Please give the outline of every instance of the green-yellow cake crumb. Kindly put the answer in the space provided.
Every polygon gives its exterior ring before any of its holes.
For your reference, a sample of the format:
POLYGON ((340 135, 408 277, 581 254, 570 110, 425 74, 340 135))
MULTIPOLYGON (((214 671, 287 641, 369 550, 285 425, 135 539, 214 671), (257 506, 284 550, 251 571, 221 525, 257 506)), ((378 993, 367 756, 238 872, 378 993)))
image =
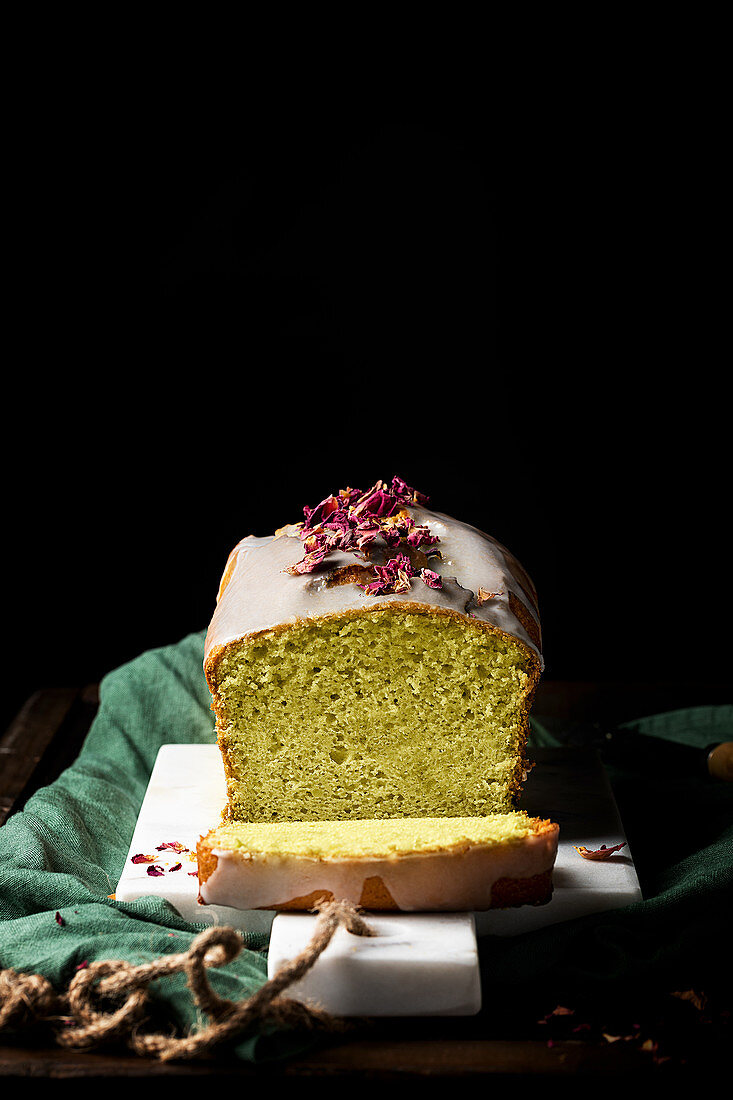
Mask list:
POLYGON ((249 822, 326 821, 401 818, 473 818, 512 811, 523 778, 528 714, 534 682, 528 650, 508 636, 465 618, 390 609, 363 614, 340 614, 314 622, 302 621, 228 645, 212 673, 218 713, 218 738, 227 774, 229 818, 249 822))
POLYGON ((476 845, 504 845, 521 841, 536 829, 536 822, 520 811, 477 818, 441 818, 255 823, 242 822, 225 824, 213 831, 206 840, 211 848, 236 852, 240 850, 252 856, 278 855, 323 860, 335 859, 386 858, 445 850, 460 850, 476 845))

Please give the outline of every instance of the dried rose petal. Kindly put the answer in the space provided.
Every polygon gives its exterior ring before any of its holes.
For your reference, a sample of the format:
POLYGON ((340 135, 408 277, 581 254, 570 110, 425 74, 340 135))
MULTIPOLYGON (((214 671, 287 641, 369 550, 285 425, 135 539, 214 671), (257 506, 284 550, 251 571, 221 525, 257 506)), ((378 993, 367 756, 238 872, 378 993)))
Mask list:
POLYGON ((691 1002, 697 1010, 702 1011, 705 1007, 707 1003, 707 996, 703 993, 698 993, 692 990, 674 992, 670 993, 673 997, 691 1002))
POLYGON ((364 494, 353 507, 353 516, 359 516, 365 512, 373 516, 388 516, 393 513, 397 506, 398 501, 388 490, 384 482, 378 481, 373 487, 364 494))
POLYGON ((183 865, 179 862, 168 869, 172 872, 174 872, 180 870, 182 866, 183 865))
POLYGON ((567 1016, 575 1014, 575 1010, 559 1005, 536 1022, 539 1024, 547 1024, 553 1017, 560 1016, 567 1016))
POLYGON ((307 554, 302 560, 294 565, 287 568, 287 573, 294 575, 298 575, 312 571, 326 556, 328 552, 324 549, 315 551, 307 554))
POLYGON ((406 538, 408 534, 408 530, 407 525, 395 525, 385 526, 381 532, 383 538, 388 547, 392 549, 400 545, 406 538))
POLYGON ((156 847, 156 851, 160 851, 168 849, 179 853, 188 851, 188 848, 180 842, 164 842, 156 847))
POLYGON ((158 877, 164 875, 164 870, 161 866, 153 864, 147 868, 147 874, 152 877, 158 877))
POLYGON ((140 853, 135 855, 131 857, 131 861, 133 864, 148 863, 152 863, 155 857, 153 855, 149 855, 140 853))
POLYGON ((442 579, 435 571, 424 568, 420 572, 420 576, 426 585, 434 589, 438 589, 442 588, 442 579))
MULTIPOLYGON (((399 477, 394 477, 391 486, 380 480, 364 493, 350 488, 328 496, 314 508, 304 507, 304 522, 297 530, 306 552, 301 560, 284 571, 291 575, 301 575, 312 572, 334 550, 362 555, 374 540, 381 536, 388 547, 393 549, 404 543, 414 549, 433 545, 440 540, 431 533, 426 525, 417 526, 402 504, 427 504, 428 498, 411 487, 399 477)), ((418 575, 411 569, 381 577, 363 590, 373 595, 389 591, 406 591, 409 587, 409 577, 418 575)), ((439 587, 434 578, 430 578, 433 587, 439 587)))
POLYGON ((611 847, 602 845, 600 849, 594 850, 590 850, 586 847, 582 846, 574 846, 576 851, 585 859, 602 861, 609 858, 612 854, 625 846, 625 842, 611 847))
POLYGON ((62 927, 65 926, 65 921, 58 911, 55 914, 55 920, 58 925, 62 927))
POLYGON ((407 485, 404 480, 394 475, 392 482, 392 492, 401 499, 410 503, 420 504, 424 506, 429 503, 429 498, 407 485))
POLYGON ((429 528, 425 525, 416 526, 414 524, 406 536, 406 540, 411 547, 420 548, 427 545, 434 545, 439 541, 439 537, 430 533, 429 528))
POLYGON ((408 590, 410 585, 410 578, 415 572, 409 557, 403 554, 399 554, 389 560, 385 565, 374 567, 378 577, 376 581, 361 586, 366 593, 374 595, 395 592, 400 592, 408 590))
POLYGON ((382 530, 379 525, 375 524, 371 525, 366 524, 356 530, 353 535, 353 545, 351 549, 360 554, 377 539, 382 534, 382 530))

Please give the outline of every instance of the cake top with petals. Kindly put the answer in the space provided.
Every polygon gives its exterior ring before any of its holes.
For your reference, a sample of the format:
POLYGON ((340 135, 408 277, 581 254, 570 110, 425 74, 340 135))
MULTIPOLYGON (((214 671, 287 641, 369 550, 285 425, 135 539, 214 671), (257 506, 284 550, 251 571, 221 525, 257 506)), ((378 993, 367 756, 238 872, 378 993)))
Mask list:
POLYGON ((542 664, 537 596, 533 583, 515 557, 495 539, 476 528, 431 509, 429 498, 395 475, 390 483, 378 480, 367 490, 348 488, 329 494, 313 507, 304 506, 302 521, 281 527, 273 535, 243 537, 229 556, 206 641, 205 656, 231 641, 293 622, 346 612, 366 611, 389 604, 425 609, 444 610, 484 622, 518 638, 536 654, 542 664))

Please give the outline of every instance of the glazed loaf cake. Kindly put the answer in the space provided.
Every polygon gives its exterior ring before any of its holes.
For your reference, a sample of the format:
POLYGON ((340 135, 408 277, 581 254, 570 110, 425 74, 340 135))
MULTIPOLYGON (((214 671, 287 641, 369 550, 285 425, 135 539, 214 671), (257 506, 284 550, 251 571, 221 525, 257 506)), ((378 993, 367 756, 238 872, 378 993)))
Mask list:
POLYGON ((229 556, 205 643, 204 664, 227 782, 227 819, 248 822, 317 821, 405 817, 479 817, 513 810, 528 766, 526 751, 529 712, 542 668, 540 625, 534 586, 515 558, 493 538, 470 526, 428 508, 426 499, 395 477, 390 486, 380 481, 368 491, 344 490, 305 510, 305 520, 268 536, 243 538, 229 556))
POLYGON ((390 485, 380 481, 367 491, 343 490, 304 510, 304 520, 264 537, 247 536, 229 555, 205 643, 204 663, 227 784, 224 818, 198 845, 200 901, 243 908, 308 909, 323 897, 337 896, 369 909, 457 910, 540 903, 550 899, 558 826, 516 810, 529 763, 526 751, 530 709, 543 666, 537 596, 531 580, 510 552, 487 534, 428 507, 428 500, 396 477, 390 485))

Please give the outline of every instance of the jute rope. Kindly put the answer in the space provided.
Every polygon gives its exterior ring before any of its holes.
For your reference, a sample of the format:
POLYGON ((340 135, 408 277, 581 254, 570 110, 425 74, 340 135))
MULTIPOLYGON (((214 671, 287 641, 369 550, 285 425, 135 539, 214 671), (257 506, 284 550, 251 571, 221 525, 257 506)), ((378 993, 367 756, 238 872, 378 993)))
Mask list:
POLYGON ((305 975, 328 945, 340 925, 354 935, 369 936, 375 933, 350 903, 334 900, 315 906, 318 917, 311 942, 249 998, 239 1002, 220 997, 209 984, 206 967, 220 967, 235 959, 244 944, 241 935, 230 927, 212 927, 197 935, 186 952, 162 957, 137 967, 122 960, 100 960, 77 972, 64 993, 57 993, 45 976, 0 969, 0 1030, 18 1030, 41 1024, 51 1026, 56 1042, 63 1047, 82 1049, 120 1041, 140 1055, 152 1056, 162 1061, 206 1056, 215 1046, 242 1038, 257 1022, 277 1026, 338 1031, 350 1025, 317 1007, 283 996, 286 989, 305 975), (150 1007, 148 988, 155 979, 183 972, 196 1005, 211 1021, 199 1030, 183 1037, 144 1030, 150 1007))

